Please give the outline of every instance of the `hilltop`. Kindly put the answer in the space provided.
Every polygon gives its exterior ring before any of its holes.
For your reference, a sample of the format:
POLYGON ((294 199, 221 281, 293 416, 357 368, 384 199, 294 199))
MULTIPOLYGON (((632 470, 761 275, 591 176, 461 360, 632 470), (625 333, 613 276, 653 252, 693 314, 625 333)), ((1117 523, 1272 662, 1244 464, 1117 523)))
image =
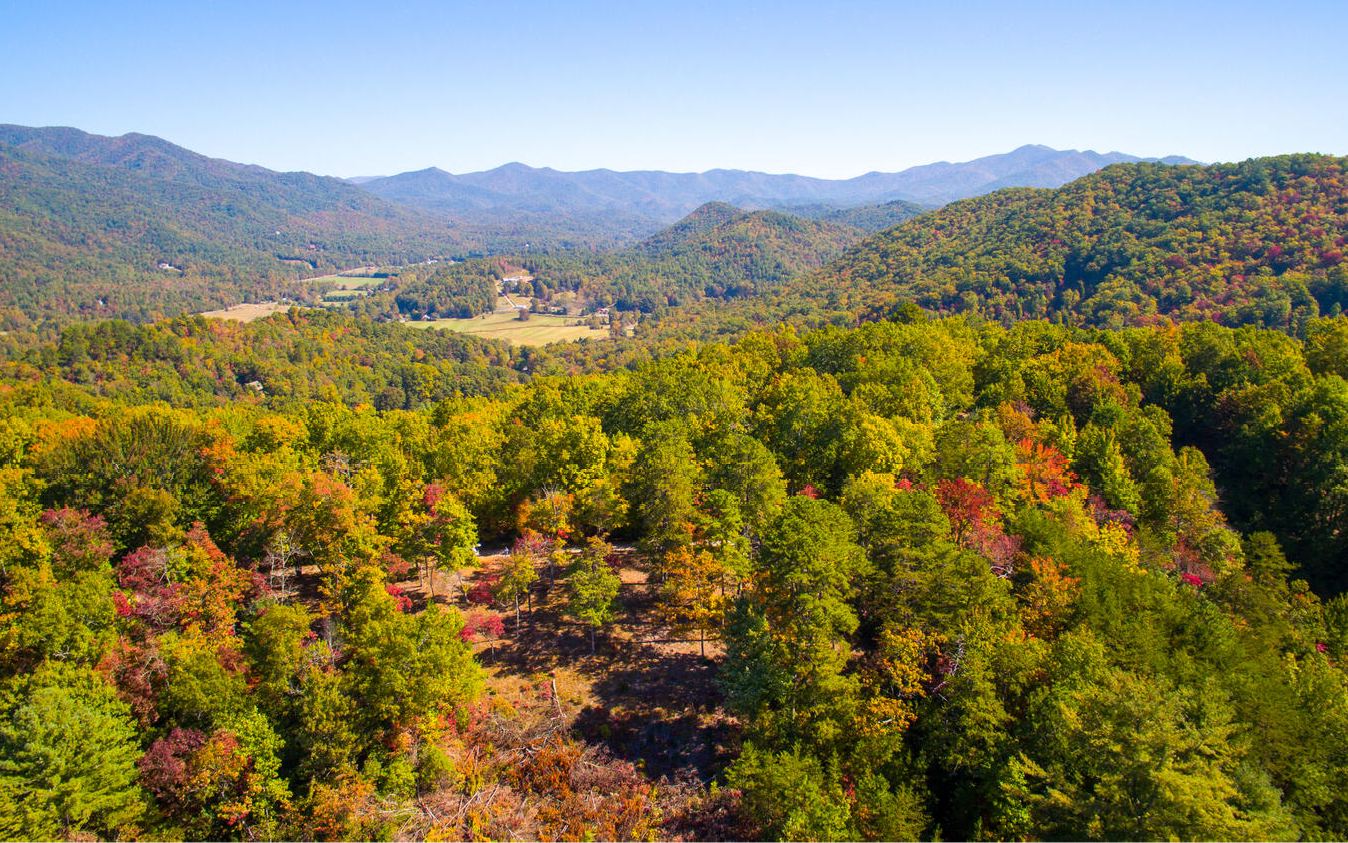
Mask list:
POLYGON ((849 310, 877 312, 908 300, 940 312, 976 312, 1002 320, 1049 316, 1099 326, 1143 323, 1164 317, 1291 328, 1318 312, 1338 313, 1348 301, 1348 268, 1343 265, 1345 229, 1348 225, 1348 159, 1317 155, 1292 155, 1230 164, 1178 167, 1139 162, 1112 166, 1056 190, 1008 190, 952 204, 869 238, 792 292, 808 299, 821 290, 836 292, 849 310))
POLYGON ((927 211, 933 207, 903 200, 892 200, 881 204, 845 207, 823 204, 795 206, 778 209, 785 213, 809 219, 815 219, 872 233, 890 228, 927 211))

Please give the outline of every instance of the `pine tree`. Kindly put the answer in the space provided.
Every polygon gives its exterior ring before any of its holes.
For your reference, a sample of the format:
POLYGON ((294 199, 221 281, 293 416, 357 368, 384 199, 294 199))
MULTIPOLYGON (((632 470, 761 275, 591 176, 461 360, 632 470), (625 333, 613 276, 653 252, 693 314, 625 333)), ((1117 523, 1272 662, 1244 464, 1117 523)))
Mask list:
POLYGON ((50 664, 32 676, 16 680, 0 692, 3 716, 0 720, 0 836, 9 839, 58 839, 81 833, 113 838, 139 820, 144 808, 144 796, 137 783, 137 763, 141 753, 129 709, 100 677, 90 671, 50 664))

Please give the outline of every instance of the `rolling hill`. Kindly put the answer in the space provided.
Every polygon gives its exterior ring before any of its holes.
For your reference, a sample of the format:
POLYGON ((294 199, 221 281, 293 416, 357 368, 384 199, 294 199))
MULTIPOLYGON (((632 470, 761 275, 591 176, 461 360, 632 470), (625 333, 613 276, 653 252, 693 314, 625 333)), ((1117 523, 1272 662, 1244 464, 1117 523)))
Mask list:
POLYGON ((249 298, 271 298, 294 289, 296 279, 367 263, 408 261, 454 249, 455 233, 442 220, 384 201, 342 181, 303 173, 282 173, 202 156, 154 137, 133 134, 110 138, 66 128, 37 129, 0 125, 0 306, 10 308, 9 319, 116 317, 142 319, 217 306, 249 298))
POLYGON ((790 293, 809 299, 826 290, 851 310, 881 312, 907 300, 941 312, 973 311, 1002 320, 1048 316, 1098 326, 1145 323, 1164 317, 1290 328, 1319 312, 1339 312, 1348 302, 1348 266, 1343 263, 1348 222, 1348 159, 1317 155, 1293 155, 1211 166, 1171 167, 1144 162, 1112 166, 1055 190, 1008 190, 951 204, 863 241, 816 276, 798 284, 790 293))
POLYGON ((746 211, 725 203, 714 202, 702 206, 674 225, 645 240, 632 251, 652 260, 705 266, 709 274, 718 274, 724 278, 753 283, 776 283, 805 270, 822 266, 858 240, 859 232, 855 228, 770 210, 746 211))
POLYGON ((706 299, 729 300, 762 295, 801 275, 820 268, 866 235, 862 229, 770 211, 746 211, 724 203, 708 203, 668 228, 627 249, 600 253, 579 251, 492 258, 453 264, 411 281, 395 280, 393 291, 356 302, 356 309, 373 317, 443 315, 470 316, 491 309, 496 280, 509 273, 501 267, 508 263, 522 267, 532 276, 527 293, 543 305, 564 303, 574 312, 612 305, 622 310, 650 312, 706 299))

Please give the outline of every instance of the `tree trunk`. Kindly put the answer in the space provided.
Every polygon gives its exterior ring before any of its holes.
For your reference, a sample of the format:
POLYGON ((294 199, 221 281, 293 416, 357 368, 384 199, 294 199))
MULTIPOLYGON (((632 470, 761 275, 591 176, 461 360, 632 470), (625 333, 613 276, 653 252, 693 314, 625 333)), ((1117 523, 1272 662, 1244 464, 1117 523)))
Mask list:
POLYGON ((596 651, 595 639, 596 631, 592 625, 590 632, 591 650, 592 656, 596 651))

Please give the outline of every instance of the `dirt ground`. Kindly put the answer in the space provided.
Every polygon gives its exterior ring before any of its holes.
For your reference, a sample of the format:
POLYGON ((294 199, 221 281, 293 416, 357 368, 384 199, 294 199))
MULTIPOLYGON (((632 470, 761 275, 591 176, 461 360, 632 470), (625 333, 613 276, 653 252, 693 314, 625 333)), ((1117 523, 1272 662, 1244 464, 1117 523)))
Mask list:
MULTIPOLYGON (((699 654, 699 642, 675 639, 654 612, 655 588, 645 561, 631 548, 618 548, 621 581, 615 625, 599 633, 593 655, 587 629, 564 616, 565 586, 561 580, 550 586, 544 571, 531 596, 532 608, 522 605, 518 627, 512 607, 492 606, 504 620, 505 634, 495 642, 477 641, 474 649, 488 673, 488 693, 516 697, 523 687, 547 679, 555 684, 559 699, 579 738, 605 746, 617 757, 631 761, 653 779, 694 777, 708 783, 732 758, 737 732, 735 721, 720 710, 721 695, 714 681, 721 651, 717 643, 707 641, 705 657, 699 654)), ((483 610, 465 597, 474 585, 504 563, 504 552, 482 556, 480 567, 436 576, 436 602, 453 605, 468 613, 483 610)), ((420 609, 430 595, 425 583, 413 578, 398 584, 420 609)))

